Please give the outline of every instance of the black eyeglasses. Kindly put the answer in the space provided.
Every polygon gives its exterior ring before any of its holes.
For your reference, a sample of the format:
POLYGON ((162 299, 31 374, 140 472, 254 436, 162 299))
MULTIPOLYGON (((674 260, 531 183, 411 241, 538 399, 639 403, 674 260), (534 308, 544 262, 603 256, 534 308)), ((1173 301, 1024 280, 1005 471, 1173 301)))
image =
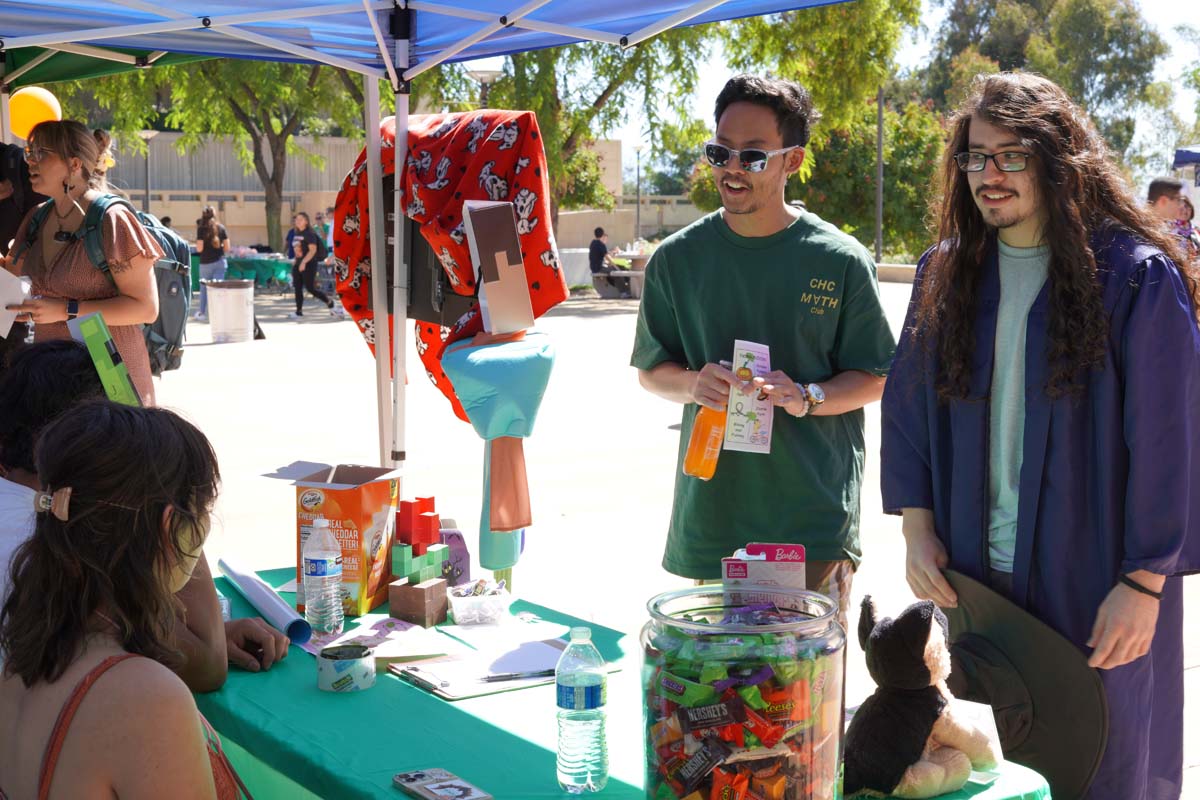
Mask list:
POLYGON ((985 170, 987 162, 990 158, 994 162, 998 170, 1011 173, 1025 171, 1028 161, 1032 156, 1027 153, 1013 151, 990 154, 972 151, 956 153, 954 159, 962 172, 981 172, 985 170))
POLYGON ((799 148, 801 146, 793 146, 775 150, 750 149, 736 150, 715 142, 709 142, 704 145, 704 155, 709 164, 715 167, 726 167, 732 159, 737 158, 742 168, 748 172, 755 173, 762 172, 766 167, 770 158, 799 148))

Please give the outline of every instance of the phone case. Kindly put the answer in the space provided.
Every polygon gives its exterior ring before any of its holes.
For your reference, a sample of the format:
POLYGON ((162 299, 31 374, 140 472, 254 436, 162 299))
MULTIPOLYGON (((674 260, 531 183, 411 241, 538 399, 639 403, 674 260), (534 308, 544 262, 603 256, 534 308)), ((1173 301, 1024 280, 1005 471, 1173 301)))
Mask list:
POLYGON ((447 771, 439 768, 422 770, 396 774, 393 779, 394 786, 415 797, 425 800, 493 800, 493 796, 447 771))

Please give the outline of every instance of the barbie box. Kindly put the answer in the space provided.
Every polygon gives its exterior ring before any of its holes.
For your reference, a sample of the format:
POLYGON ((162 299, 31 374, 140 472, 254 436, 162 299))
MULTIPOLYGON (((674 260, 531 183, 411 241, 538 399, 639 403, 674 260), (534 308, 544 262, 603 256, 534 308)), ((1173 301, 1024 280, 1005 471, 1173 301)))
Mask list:
POLYGON ((733 556, 722 559, 722 580, 726 587, 765 586, 789 588, 802 590, 806 588, 805 566, 806 562, 804 545, 768 543, 749 543, 745 548, 737 550, 733 556))
POLYGON ((346 615, 356 617, 388 602, 388 585, 391 571, 390 558, 399 490, 399 471, 351 464, 325 468, 296 482, 297 558, 297 609, 304 611, 302 552, 316 518, 325 518, 341 546, 343 563, 343 602, 346 615))

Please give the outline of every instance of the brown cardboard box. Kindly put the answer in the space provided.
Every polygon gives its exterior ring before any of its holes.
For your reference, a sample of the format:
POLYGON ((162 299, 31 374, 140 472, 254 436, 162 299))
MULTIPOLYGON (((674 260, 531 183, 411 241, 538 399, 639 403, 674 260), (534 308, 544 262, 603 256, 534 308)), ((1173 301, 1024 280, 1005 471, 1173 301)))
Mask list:
POLYGON ((296 482, 297 558, 297 609, 304 610, 302 551, 315 518, 328 518, 332 531, 342 546, 343 566, 343 600, 347 616, 358 616, 388 602, 388 586, 391 570, 390 560, 400 482, 399 471, 384 468, 352 465, 339 465, 324 468, 296 482))

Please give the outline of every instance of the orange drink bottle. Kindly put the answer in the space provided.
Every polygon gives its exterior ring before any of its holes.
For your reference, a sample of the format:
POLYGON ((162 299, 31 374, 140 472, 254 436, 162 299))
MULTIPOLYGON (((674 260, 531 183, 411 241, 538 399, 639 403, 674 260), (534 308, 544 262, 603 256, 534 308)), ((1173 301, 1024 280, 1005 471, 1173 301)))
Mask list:
POLYGON ((683 466, 683 472, 687 475, 708 481, 713 477, 722 446, 725 431, 726 417, 725 412, 717 411, 702 405, 694 420, 683 466))

